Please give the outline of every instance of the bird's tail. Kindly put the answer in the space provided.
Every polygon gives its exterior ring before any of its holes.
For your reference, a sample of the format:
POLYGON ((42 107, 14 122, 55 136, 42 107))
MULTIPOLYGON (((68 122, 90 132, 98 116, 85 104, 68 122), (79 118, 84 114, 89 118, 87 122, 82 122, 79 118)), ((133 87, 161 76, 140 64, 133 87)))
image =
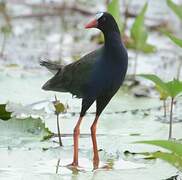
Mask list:
POLYGON ((46 67, 51 73, 55 74, 60 70, 64 67, 63 66, 59 64, 52 62, 48 60, 48 61, 41 60, 39 63, 41 64, 39 65, 46 67))

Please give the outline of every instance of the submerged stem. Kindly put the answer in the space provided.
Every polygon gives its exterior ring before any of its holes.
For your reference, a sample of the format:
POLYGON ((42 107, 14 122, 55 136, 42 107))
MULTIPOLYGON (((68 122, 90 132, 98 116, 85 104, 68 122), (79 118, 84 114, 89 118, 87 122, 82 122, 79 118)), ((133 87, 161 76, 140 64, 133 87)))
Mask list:
POLYGON ((164 115, 165 118, 167 114, 166 105, 166 100, 164 98, 163 103, 164 115))
POLYGON ((173 107, 174 101, 174 97, 172 97, 171 102, 170 116, 170 121, 169 134, 169 139, 173 138, 172 137, 172 127, 173 113, 173 107))
POLYGON ((5 48, 6 44, 6 40, 7 40, 5 32, 3 35, 3 40, 0 54, 3 55, 4 53, 5 48))
POLYGON ((133 77, 134 81, 136 79, 137 67, 138 56, 138 52, 136 52, 135 57, 134 68, 133 77))
POLYGON ((57 119, 57 128, 58 132, 59 144, 61 146, 63 146, 61 138, 60 130, 59 121, 59 115, 60 114, 56 113, 57 119))
POLYGON ((180 60, 179 65, 177 69, 177 80, 179 80, 181 71, 182 64, 182 60, 180 60))
POLYGON ((56 174, 57 174, 59 169, 60 159, 58 159, 56 167, 56 174))

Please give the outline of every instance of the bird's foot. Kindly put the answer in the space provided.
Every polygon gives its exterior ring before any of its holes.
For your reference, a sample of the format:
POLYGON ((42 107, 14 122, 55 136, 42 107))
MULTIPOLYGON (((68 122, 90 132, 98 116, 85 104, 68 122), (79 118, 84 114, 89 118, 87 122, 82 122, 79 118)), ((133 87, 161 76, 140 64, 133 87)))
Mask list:
POLYGON ((67 167, 67 168, 71 170, 77 172, 75 171, 79 172, 77 171, 82 171, 82 168, 78 165, 79 164, 74 162, 65 166, 67 167))
POLYGON ((95 170, 99 168, 99 160, 93 160, 93 170, 95 170))
POLYGON ((72 168, 76 167, 74 168, 79 167, 78 165, 78 163, 72 162, 72 163, 65 166, 70 167, 74 167, 72 168))
POLYGON ((100 169, 107 170, 112 170, 113 168, 111 165, 107 164, 106 164, 101 167, 100 168, 100 169))
POLYGON ((106 164, 100 167, 96 166, 93 168, 93 172, 94 171, 98 169, 105 170, 112 170, 114 168, 112 167, 108 164, 106 164))

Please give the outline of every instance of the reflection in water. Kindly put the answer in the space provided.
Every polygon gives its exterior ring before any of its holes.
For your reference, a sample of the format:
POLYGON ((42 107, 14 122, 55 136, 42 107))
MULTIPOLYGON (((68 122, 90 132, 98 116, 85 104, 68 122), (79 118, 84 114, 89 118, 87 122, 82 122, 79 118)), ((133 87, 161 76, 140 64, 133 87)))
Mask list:
POLYGON ((96 170, 96 171, 93 172, 93 175, 91 180, 95 180, 100 178, 97 178, 99 173, 100 172, 96 170))
POLYGON ((60 157, 57 162, 56 169, 56 174, 58 174, 59 167, 60 161, 60 157))

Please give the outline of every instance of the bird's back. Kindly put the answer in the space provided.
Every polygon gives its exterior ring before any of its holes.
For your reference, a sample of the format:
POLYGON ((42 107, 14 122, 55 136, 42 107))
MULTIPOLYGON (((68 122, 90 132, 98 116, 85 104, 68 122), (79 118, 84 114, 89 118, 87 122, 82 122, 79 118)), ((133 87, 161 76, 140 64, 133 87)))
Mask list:
MULTIPOLYGON (((52 78, 44 84, 43 88, 44 90, 48 90, 62 92, 69 92, 78 97, 81 98, 83 97, 83 91, 84 87, 87 83, 91 73, 95 64, 102 54, 103 48, 101 48, 88 54, 83 57, 79 60, 70 64, 63 66, 57 65, 57 72, 53 78, 52 78)), ((46 66, 47 63, 43 62, 45 63, 41 63, 41 65, 47 67, 49 70, 49 67, 54 67, 54 70, 56 65, 57 64, 46 66)))

